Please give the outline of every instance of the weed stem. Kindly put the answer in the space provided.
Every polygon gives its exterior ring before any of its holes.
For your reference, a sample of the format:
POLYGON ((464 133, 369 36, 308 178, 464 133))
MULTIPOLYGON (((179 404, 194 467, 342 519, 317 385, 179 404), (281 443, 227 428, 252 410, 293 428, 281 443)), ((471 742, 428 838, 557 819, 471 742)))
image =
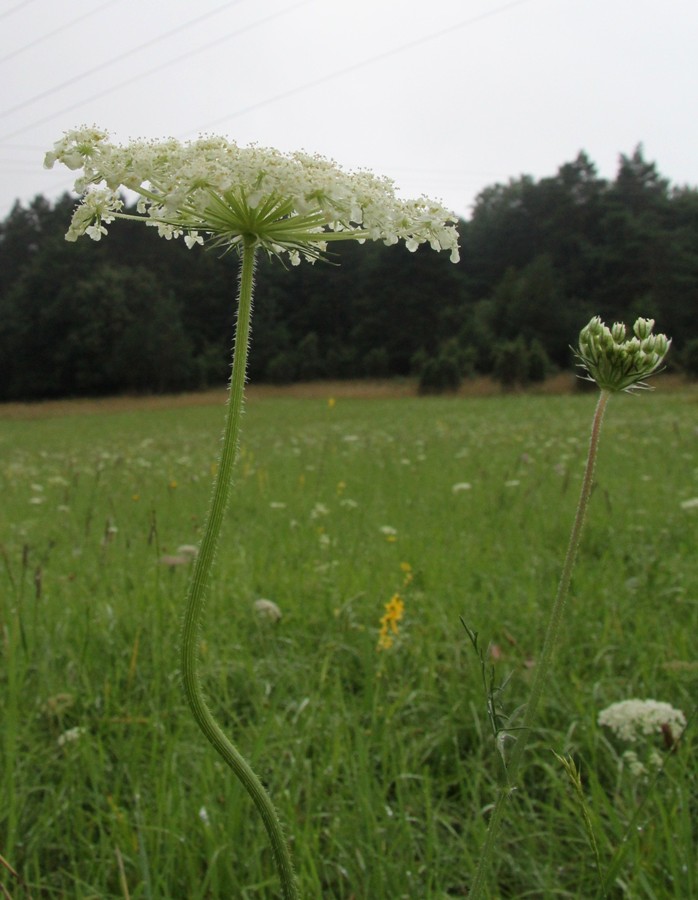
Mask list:
POLYGON ((198 670, 198 648, 200 628, 206 593, 224 515, 229 499, 233 468, 237 454, 243 403, 252 308, 256 247, 251 238, 243 243, 238 299, 237 320, 229 393, 220 460, 214 484, 212 502, 188 592, 181 647, 181 664, 184 689, 192 713, 200 729, 242 784, 260 813, 271 842, 285 900, 298 900, 299 895, 287 843, 276 811, 268 794, 249 764, 219 726, 205 700, 198 670))
POLYGON ((588 504, 591 494, 601 426, 610 392, 602 388, 593 418, 587 460, 576 513, 557 591, 551 612, 541 653, 536 662, 530 695, 526 708, 521 729, 517 734, 516 741, 506 768, 506 783, 501 786, 490 819, 487 833, 469 895, 472 900, 485 896, 487 877, 507 802, 517 787, 517 778, 542 693, 547 681, 554 651, 559 635, 564 609, 584 525, 588 504))

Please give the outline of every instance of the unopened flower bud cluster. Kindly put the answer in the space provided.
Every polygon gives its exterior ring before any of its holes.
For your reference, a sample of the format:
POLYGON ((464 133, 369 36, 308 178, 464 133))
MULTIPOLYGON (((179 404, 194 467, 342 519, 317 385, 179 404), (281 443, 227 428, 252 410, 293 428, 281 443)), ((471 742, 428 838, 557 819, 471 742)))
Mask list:
POLYGON ((577 355, 582 365, 589 372, 589 380, 594 380, 602 390, 612 391, 631 390, 635 388, 646 387, 641 380, 656 372, 661 365, 669 349, 671 342, 664 334, 653 334, 654 319, 638 318, 633 327, 633 335, 628 337, 625 324, 616 323, 609 329, 597 315, 580 332, 577 355))
POLYGON ((83 196, 65 238, 75 241, 82 234, 99 241, 114 218, 124 216, 120 190, 127 189, 139 194, 137 212, 165 238, 183 237, 189 247, 203 242, 204 236, 227 248, 251 239, 275 256, 285 253, 294 265, 304 258, 313 261, 321 255, 329 239, 382 240, 388 246, 402 240, 411 252, 426 243, 436 250, 449 250, 452 262, 458 262, 457 217, 438 203, 427 199, 405 200, 397 198, 393 182, 366 171, 347 173, 331 160, 302 152, 285 155, 273 149, 252 146, 243 148, 221 137, 203 137, 192 142, 135 140, 123 146, 111 143, 106 132, 96 128, 84 128, 66 133, 45 156, 45 166, 50 169, 58 161, 79 174, 74 189, 83 196))
POLYGON ((599 713, 598 723, 609 728, 621 741, 634 743, 646 736, 661 734, 668 728, 674 741, 678 740, 686 725, 685 713, 665 702, 653 700, 630 699, 614 703, 599 713))

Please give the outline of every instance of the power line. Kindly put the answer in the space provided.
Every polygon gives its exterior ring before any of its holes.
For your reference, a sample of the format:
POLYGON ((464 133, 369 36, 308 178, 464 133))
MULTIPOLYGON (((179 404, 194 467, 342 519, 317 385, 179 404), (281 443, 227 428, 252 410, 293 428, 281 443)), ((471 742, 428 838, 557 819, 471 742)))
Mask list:
MULTIPOLYGON (((190 27, 221 12, 230 7, 238 4, 244 0, 230 0, 221 6, 207 12, 151 39, 121 54, 48 89, 0 113, 0 118, 4 118, 12 113, 24 108, 94 74, 137 53, 190 27)), ((33 2, 33 0, 25 0, 25 2, 33 2)))
POLYGON ((47 33, 12 51, 0 59, 0 64, 9 60, 54 36, 68 29, 79 22, 95 14, 115 2, 121 2, 121 0, 106 0, 108 1, 95 8, 47 33))
POLYGON ((3 19, 36 1, 34 0, 23 0, 25 1, 18 4, 1 14, 0 15, 0 19, 3 19))
POLYGON ((334 71, 318 78, 277 94, 211 121, 186 133, 200 133, 219 124, 270 104, 278 100, 293 96, 306 90, 328 82, 345 75, 441 37, 460 29, 507 11, 515 7, 531 2, 531 0, 513 0, 495 9, 485 12, 426 35, 359 62, 334 71))
POLYGON ((259 20, 213 40, 195 49, 189 51, 143 72, 137 74, 117 84, 112 85, 99 92, 70 105, 30 124, 1 137, 0 141, 6 141, 35 127, 59 117, 66 113, 140 80, 161 70, 205 51, 230 39, 308 4, 315 0, 300 0, 300 1, 259 20))

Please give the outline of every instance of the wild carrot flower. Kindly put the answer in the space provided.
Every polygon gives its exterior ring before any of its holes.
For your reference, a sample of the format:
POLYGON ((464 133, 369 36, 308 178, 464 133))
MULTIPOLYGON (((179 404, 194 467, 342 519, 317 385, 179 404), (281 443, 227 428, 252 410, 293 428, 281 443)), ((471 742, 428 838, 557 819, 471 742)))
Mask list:
MULTIPOLYGON (((312 263, 323 256, 330 242, 339 240, 382 241, 388 246, 403 241, 410 252, 425 244, 438 251, 447 250, 453 263, 458 261, 457 216, 429 199, 400 200, 391 181, 364 171, 348 173, 329 160, 302 152, 285 155, 273 149, 239 146, 220 137, 204 137, 192 142, 137 140, 122 146, 110 143, 108 133, 97 128, 84 128, 66 133, 46 155, 44 163, 48 169, 58 162, 79 173, 74 188, 82 196, 65 237, 72 242, 85 235, 99 242, 116 219, 136 220, 157 228, 159 235, 169 240, 181 237, 189 248, 205 242, 224 251, 237 250, 241 260, 235 336, 229 394, 219 466, 216 471, 212 502, 193 567, 184 619, 181 654, 182 682, 192 713, 201 730, 242 783, 261 814, 274 850, 284 900, 298 900, 299 894, 285 835, 266 789, 232 741, 224 734, 205 699, 198 670, 199 631, 204 601, 230 491, 231 477, 238 450, 251 321, 257 249, 296 265, 304 259, 312 263), (125 213, 121 188, 137 193, 136 214, 125 213)), ((386 637, 396 633, 403 603, 396 594, 386 612, 386 637)), ((326 515, 326 509, 317 503, 314 517, 326 515)), ((328 545, 331 539, 321 532, 320 541, 328 545)), ((397 540, 393 528, 386 539, 397 540)))
POLYGON ((394 636, 397 636, 399 629, 399 622, 402 620, 404 612, 404 602, 399 594, 395 593, 391 598, 389 602, 385 604, 385 612, 380 621, 380 629, 377 650, 389 649, 393 646, 394 640, 394 636))
POLYGON ((85 127, 66 133, 45 156, 44 167, 51 168, 57 161, 80 173, 75 183, 75 191, 83 195, 65 238, 72 241, 85 234, 98 242, 115 218, 135 218, 122 212, 124 204, 118 190, 125 188, 138 193, 137 217, 158 228, 159 234, 167 239, 182 237, 189 248, 210 239, 214 245, 230 249, 250 239, 272 256, 286 255, 294 266, 304 258, 312 262, 322 256, 330 240, 382 240, 388 246, 402 240, 411 252, 427 242, 434 250, 448 250, 453 263, 458 261, 457 217, 438 203, 422 198, 415 200, 398 199, 393 182, 366 171, 345 172, 335 162, 303 151, 285 155, 274 149, 252 146, 243 148, 221 137, 202 137, 192 142, 135 140, 122 147, 110 142, 106 130, 85 127))
POLYGON ((609 329, 597 315, 580 332, 578 348, 576 352, 580 365, 588 371, 588 380, 596 382, 600 389, 611 392, 648 388, 641 380, 657 372, 669 349, 671 342, 664 334, 653 334, 654 319, 638 318, 633 327, 633 336, 628 339, 625 325, 617 322, 609 329))
POLYGON ((666 739, 668 734, 672 739, 672 743, 679 738, 686 725, 685 713, 665 702, 653 700, 629 699, 612 704, 600 712, 598 719, 599 724, 607 727, 621 740, 628 743, 633 743, 645 736, 660 734, 666 739))

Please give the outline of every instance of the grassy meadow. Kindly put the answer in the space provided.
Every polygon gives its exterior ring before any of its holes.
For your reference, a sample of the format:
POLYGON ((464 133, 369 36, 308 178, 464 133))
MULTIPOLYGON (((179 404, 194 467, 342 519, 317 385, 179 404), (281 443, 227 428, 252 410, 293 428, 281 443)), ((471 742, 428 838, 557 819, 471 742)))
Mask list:
MULTIPOLYGON (((460 619, 480 634, 499 683, 511 676, 499 699, 506 714, 525 702, 576 506, 596 395, 457 397, 331 397, 321 391, 308 397, 252 395, 245 414, 236 489, 227 517, 200 640, 206 692, 216 715, 266 783, 287 829, 304 899, 439 900, 466 896, 502 768, 488 720, 479 662, 460 619), (381 618, 396 592, 405 606, 385 649, 378 649, 381 618), (252 604, 261 597, 279 604, 281 621, 260 618, 252 604)), ((136 403, 20 415, 0 408, 0 869, 4 897, 181 900, 274 898, 277 882, 263 827, 249 801, 191 722, 179 685, 179 631, 189 567, 180 547, 197 543, 210 492, 224 410, 218 403, 159 408, 136 403)), ((523 788, 511 802, 491 883, 491 898, 592 898, 601 896, 588 820, 612 898, 698 898, 696 729, 698 580, 698 492, 698 393, 660 390, 650 395, 613 397, 606 415, 594 491, 551 685, 529 748, 523 788), (693 717, 674 753, 648 739, 665 756, 662 774, 633 775, 619 742, 596 722, 601 708, 630 697, 662 699, 693 717), (581 800, 553 751, 573 758, 581 771, 581 800)))

